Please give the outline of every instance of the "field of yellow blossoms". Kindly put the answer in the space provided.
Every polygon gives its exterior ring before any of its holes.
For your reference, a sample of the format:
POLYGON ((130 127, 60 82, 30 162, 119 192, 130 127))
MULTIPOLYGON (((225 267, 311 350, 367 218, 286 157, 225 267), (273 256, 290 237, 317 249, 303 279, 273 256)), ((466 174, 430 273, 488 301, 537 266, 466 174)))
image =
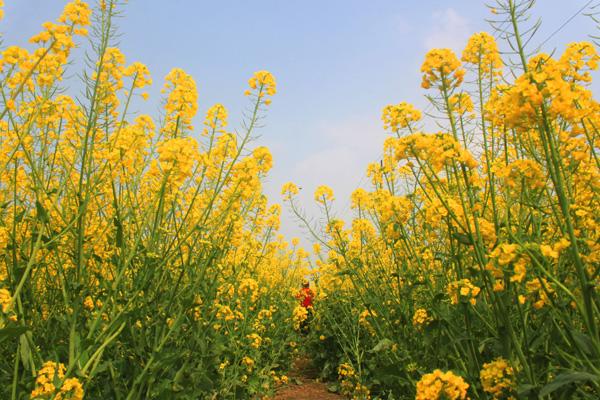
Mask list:
POLYGON ((129 106, 154 80, 145 64, 130 61, 115 45, 116 2, 107 0, 91 4, 73 0, 54 22, 46 22, 27 48, 3 44, 0 57, 0 399, 266 399, 289 382, 289 367, 293 358, 309 355, 332 390, 353 399, 490 399, 599 399, 600 395, 600 108, 589 87, 600 58, 593 42, 572 43, 557 53, 528 54, 524 49, 531 1, 498 0, 493 14, 509 23, 504 36, 514 54, 502 58, 493 34, 475 33, 459 55, 448 49, 429 50, 422 65, 422 86, 428 96, 439 131, 424 133, 423 113, 406 102, 385 106, 381 119, 388 134, 380 159, 367 167, 371 190, 357 189, 352 195, 353 220, 334 219, 334 192, 327 186, 317 188, 314 198, 323 212, 324 226, 313 226, 297 198, 299 188, 291 182, 282 187, 283 205, 310 233, 315 245, 310 253, 278 234, 281 207, 264 196, 261 182, 273 164, 268 148, 251 146, 276 91, 276 80, 267 70, 251 74, 245 94, 251 111, 237 130, 229 127, 225 105, 206 106, 203 125, 191 126, 199 107, 195 80, 176 67, 162 80, 163 108, 159 116, 134 114, 129 106), (62 79, 70 67, 72 49, 83 43, 87 46, 82 95, 70 92, 62 79), (294 296, 304 279, 309 279, 316 294, 312 311, 301 307, 294 296))

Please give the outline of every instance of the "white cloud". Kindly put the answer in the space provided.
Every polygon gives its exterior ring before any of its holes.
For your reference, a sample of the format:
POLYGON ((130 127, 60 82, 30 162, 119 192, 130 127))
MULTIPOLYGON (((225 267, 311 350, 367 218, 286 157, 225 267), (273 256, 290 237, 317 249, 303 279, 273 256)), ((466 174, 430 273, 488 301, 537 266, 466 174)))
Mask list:
POLYGON ((448 8, 437 12, 432 15, 433 23, 433 28, 430 34, 425 38, 424 43, 427 50, 434 48, 450 48, 458 52, 462 50, 466 43, 470 34, 469 21, 452 8, 448 8))
MULTIPOLYGON (((302 197, 305 205, 314 203, 313 198, 313 193, 316 187, 320 185, 328 185, 334 190, 335 196, 335 207, 338 212, 345 213, 347 202, 349 195, 356 187, 363 174, 365 167, 359 160, 360 156, 349 147, 329 147, 310 156, 298 163, 294 169, 294 175, 300 178, 296 181, 303 189, 302 197)), ((311 212, 317 211, 317 207, 309 207, 311 212)))
POLYGON ((384 138, 384 132, 377 115, 352 116, 345 120, 335 121, 329 121, 318 124, 315 130, 328 143, 329 147, 335 147, 344 146, 356 151, 363 151, 371 152, 379 150, 384 138))
POLYGON ((322 150, 311 155, 296 165, 295 170, 299 176, 307 180, 307 184, 313 188, 321 184, 326 184, 332 187, 336 195, 338 210, 343 213, 347 211, 350 195, 364 178, 368 163, 375 161, 379 156, 385 135, 377 118, 370 116, 349 118, 349 120, 322 124, 320 131, 322 136, 328 138, 327 145, 322 150))
MULTIPOLYGON (((320 149, 312 152, 289 168, 287 176, 271 175, 271 180, 266 184, 265 191, 272 200, 280 197, 278 192, 284 182, 291 181, 302 188, 298 196, 298 202, 305 210, 308 216, 317 220, 322 216, 319 208, 314 201, 313 194, 318 185, 329 185, 334 191, 335 196, 334 207, 334 214, 339 218, 348 218, 351 214, 349 207, 349 202, 350 195, 359 185, 366 186, 367 180, 365 176, 367 164, 378 159, 385 136, 384 132, 376 115, 350 116, 340 121, 330 121, 321 123, 311 130, 316 134, 312 140, 319 143, 320 149)), ((298 227, 298 222, 285 211, 282 220, 282 233, 289 237, 296 236, 306 239, 305 232, 298 227)), ((303 245, 309 243, 303 240, 303 245)))
POLYGON ((364 174, 368 163, 374 161, 378 157, 385 135, 376 118, 370 116, 356 117, 343 121, 327 122, 319 125, 316 129, 323 147, 299 162, 294 166, 293 173, 298 179, 298 183, 303 183, 309 191, 322 184, 330 185, 336 194, 338 206, 344 207, 350 194, 357 186, 364 174))

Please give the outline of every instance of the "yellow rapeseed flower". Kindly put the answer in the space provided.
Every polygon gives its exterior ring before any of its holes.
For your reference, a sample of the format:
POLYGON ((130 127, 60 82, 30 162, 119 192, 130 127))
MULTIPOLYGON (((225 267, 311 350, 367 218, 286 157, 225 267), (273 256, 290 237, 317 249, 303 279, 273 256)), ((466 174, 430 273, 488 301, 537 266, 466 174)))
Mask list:
POLYGON ((450 371, 446 372, 436 369, 431 373, 423 375, 417 384, 416 389, 416 400, 464 400, 468 399, 467 392, 469 385, 464 381, 462 377, 456 375, 450 371))
POLYGON ((334 195, 333 190, 329 187, 325 185, 321 185, 315 190, 314 197, 315 201, 319 203, 324 204, 327 202, 330 202, 334 200, 334 195))

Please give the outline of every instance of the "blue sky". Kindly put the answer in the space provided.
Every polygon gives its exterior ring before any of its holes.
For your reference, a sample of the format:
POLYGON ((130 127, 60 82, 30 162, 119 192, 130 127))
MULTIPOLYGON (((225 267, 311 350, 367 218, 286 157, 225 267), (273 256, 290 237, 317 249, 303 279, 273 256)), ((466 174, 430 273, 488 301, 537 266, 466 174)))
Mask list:
MULTIPOLYGON (((419 71, 425 52, 432 47, 450 47, 460 52, 471 33, 490 29, 484 19, 492 17, 484 2, 475 0, 303 0, 204 1, 190 0, 129 0, 118 23, 121 34, 120 45, 129 62, 140 61, 148 65, 155 82, 150 91, 151 99, 139 110, 156 116, 163 78, 172 67, 181 67, 196 78, 199 92, 199 118, 214 103, 223 103, 230 111, 230 127, 239 126, 241 112, 248 103, 243 95, 248 79, 255 70, 267 69, 277 77, 278 91, 256 143, 270 147, 275 160, 274 167, 266 183, 266 190, 272 202, 280 202, 279 190, 284 181, 292 180, 304 189, 301 196, 309 213, 315 215, 319 212, 312 204, 312 193, 318 184, 328 184, 335 190, 340 215, 347 212, 349 193, 360 184, 365 184, 364 173, 367 164, 377 158, 386 135, 380 124, 380 111, 386 104, 408 101, 422 108, 425 104, 419 71)), ((27 38, 38 31, 42 22, 55 19, 66 2, 62 0, 6 0, 5 17, 1 24, 5 45, 25 45, 27 38)), ((534 43, 541 43, 589 0, 538 0, 533 14, 544 20, 534 43)), ((597 33, 594 22, 580 15, 547 42, 546 50, 563 49, 566 42, 587 40, 587 35, 597 33)), ((289 236, 301 234, 296 222, 284 214, 282 232, 289 236)))

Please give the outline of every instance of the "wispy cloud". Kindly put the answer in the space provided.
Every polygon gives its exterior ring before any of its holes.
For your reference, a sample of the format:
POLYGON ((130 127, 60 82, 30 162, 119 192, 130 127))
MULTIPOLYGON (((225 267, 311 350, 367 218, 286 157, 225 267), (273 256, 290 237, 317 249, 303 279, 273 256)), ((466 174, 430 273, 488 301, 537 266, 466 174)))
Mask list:
MULTIPOLYGON (((349 202, 350 195, 359 185, 366 186, 367 180, 365 176, 367 164, 378 159, 385 136, 376 115, 359 116, 349 117, 345 120, 321 122, 314 127, 314 142, 319 141, 319 147, 305 157, 289 167, 289 171, 286 177, 273 176, 273 180, 267 183, 266 190, 273 200, 279 197, 279 191, 282 183, 289 180, 294 182, 302 189, 298 197, 299 202, 311 218, 319 219, 321 212, 313 198, 314 189, 320 185, 329 185, 335 192, 334 213, 338 218, 348 218, 351 214, 349 207, 349 202)), ((293 218, 284 214, 282 220, 282 233, 292 236, 301 235, 293 218)))
POLYGON ((302 178, 309 191, 321 184, 330 185, 336 192, 340 204, 345 201, 364 175, 368 163, 374 161, 380 152, 380 148, 385 137, 383 130, 378 123, 378 119, 370 116, 354 117, 346 121, 328 122, 320 124, 316 131, 322 139, 323 147, 296 164, 294 168, 294 175, 302 178))
POLYGON ((470 25, 467 19, 452 8, 438 11, 432 15, 432 20, 433 28, 430 34, 425 37, 424 44, 426 49, 437 48, 450 48, 458 52, 462 50, 470 34, 470 25))

